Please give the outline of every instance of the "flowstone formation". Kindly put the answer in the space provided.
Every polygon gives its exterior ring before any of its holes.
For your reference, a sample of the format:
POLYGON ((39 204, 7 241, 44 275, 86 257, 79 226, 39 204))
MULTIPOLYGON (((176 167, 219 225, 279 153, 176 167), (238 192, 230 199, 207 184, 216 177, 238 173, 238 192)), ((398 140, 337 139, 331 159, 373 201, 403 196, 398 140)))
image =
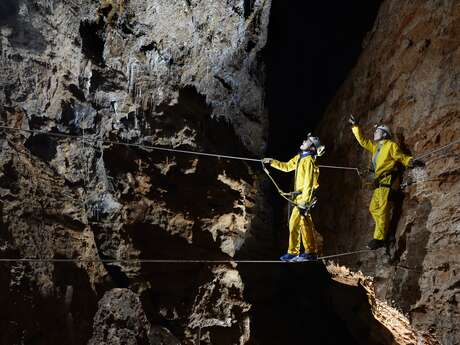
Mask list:
POLYGON ((34 132, 1 130, 0 189, 1 207, 0 258, 76 258, 77 262, 9 262, 0 265, 0 330, 0 344, 93 344, 194 344, 201 339, 201 344, 245 344, 250 335, 248 313, 250 306, 243 298, 244 285, 237 269, 228 265, 142 264, 136 259, 173 259, 177 260, 231 258, 250 240, 253 229, 270 223, 260 182, 260 171, 242 162, 160 152, 140 147, 120 145, 116 142, 218 153, 260 156, 266 145, 267 120, 264 105, 264 76, 260 53, 266 43, 270 0, 232 0, 227 2, 198 0, 177 1, 111 0, 96 1, 2 0, 0 15, 1 80, 0 85, 1 125, 19 129, 66 134, 66 138, 34 132), (104 263, 102 259, 132 261, 104 263))
MULTIPOLYGON (((382 122, 389 124, 395 134, 395 139, 405 151, 426 161, 426 169, 418 168, 403 175, 407 186, 400 195, 396 194, 389 248, 358 256, 341 259, 340 263, 371 278, 369 282, 379 303, 384 302, 406 316, 415 335, 411 341, 423 344, 460 344, 460 334, 457 326, 460 322, 459 304, 460 298, 460 213, 459 209, 460 195, 459 145, 454 145, 430 155, 423 155, 459 139, 460 123, 460 66, 460 4, 456 1, 410 1, 386 0, 382 4, 374 27, 363 43, 363 52, 355 67, 328 109, 321 126, 321 134, 328 147, 328 161, 365 169, 371 157, 356 142, 346 120, 351 112, 358 117, 366 135, 371 138, 374 124, 382 122)), ((337 172, 322 171, 322 200, 332 207, 320 207, 318 219, 320 230, 325 237, 326 251, 339 252, 362 249, 372 236, 373 224, 368 209, 371 192, 364 188, 355 173, 345 172, 338 179, 337 172)), ((390 314, 383 314, 379 319, 390 318, 390 314)))

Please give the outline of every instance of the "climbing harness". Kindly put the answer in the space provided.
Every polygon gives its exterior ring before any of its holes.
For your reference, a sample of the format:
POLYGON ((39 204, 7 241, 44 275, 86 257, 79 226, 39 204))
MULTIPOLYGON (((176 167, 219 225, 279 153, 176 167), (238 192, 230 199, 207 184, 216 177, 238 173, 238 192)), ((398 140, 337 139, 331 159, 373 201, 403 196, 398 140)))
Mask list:
MULTIPOLYGON (((393 183, 397 177, 401 172, 400 170, 390 170, 392 171, 385 172, 381 174, 378 178, 372 178, 371 185, 371 189, 384 188, 391 188, 393 183), (390 183, 384 183, 383 181, 390 176, 390 183)), ((372 176, 374 176, 374 173, 372 173, 372 176)))

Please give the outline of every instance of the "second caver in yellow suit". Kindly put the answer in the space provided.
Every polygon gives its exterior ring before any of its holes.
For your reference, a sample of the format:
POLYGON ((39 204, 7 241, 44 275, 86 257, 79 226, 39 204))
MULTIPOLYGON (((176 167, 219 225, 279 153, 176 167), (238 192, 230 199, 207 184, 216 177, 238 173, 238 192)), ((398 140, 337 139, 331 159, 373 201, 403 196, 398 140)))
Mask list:
MULTIPOLYGON (((270 163, 272 167, 285 172, 290 172, 295 170, 295 174, 294 191, 299 193, 294 200, 296 204, 308 204, 312 201, 313 193, 319 186, 318 182, 319 170, 315 162, 315 157, 307 152, 302 152, 287 162, 281 162, 273 159, 270 163)), ((301 235, 304 248, 306 253, 314 254, 318 253, 319 249, 315 243, 314 236, 314 225, 310 214, 302 216, 299 210, 296 206, 291 213, 289 224, 289 230, 290 232, 288 254, 297 255, 300 253, 300 237, 301 235)))
POLYGON ((375 222, 374 239, 379 240, 385 240, 387 234, 391 207, 389 198, 393 181, 392 173, 397 169, 397 164, 401 163, 407 168, 412 157, 404 154, 396 143, 388 139, 381 140, 377 142, 372 141, 364 137, 359 127, 355 125, 352 128, 352 132, 361 146, 372 153, 372 157, 375 181, 376 187, 373 193, 369 208, 369 210, 375 222))

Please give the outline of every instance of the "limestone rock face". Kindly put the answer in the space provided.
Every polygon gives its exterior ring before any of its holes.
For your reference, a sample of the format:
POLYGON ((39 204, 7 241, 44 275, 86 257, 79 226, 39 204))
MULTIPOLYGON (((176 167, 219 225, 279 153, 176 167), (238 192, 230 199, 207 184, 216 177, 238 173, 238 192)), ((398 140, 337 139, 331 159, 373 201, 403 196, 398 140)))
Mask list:
POLYGON ((101 259, 213 259, 234 257, 252 236, 254 230, 271 221, 261 210, 268 210, 260 184, 260 171, 249 164, 219 158, 176 154, 134 146, 122 146, 119 142, 243 156, 260 156, 266 145, 267 120, 264 105, 264 77, 260 53, 266 42, 270 0, 232 0, 228 1, 194 0, 77 0, 2 0, 0 7, 0 95, 1 125, 20 129, 60 133, 68 137, 50 136, 34 132, 1 131, 0 192, 1 210, 0 257, 71 258, 87 260, 73 263, 9 263, 0 267, 0 299, 4 302, 0 313, 1 343, 16 344, 21 339, 35 339, 37 343, 61 344, 96 344, 133 343, 172 344, 167 334, 183 344, 194 342, 200 329, 203 344, 212 343, 217 336, 223 339, 219 344, 245 344, 249 336, 248 306, 243 297, 244 285, 234 267, 178 264, 102 263, 101 259), (219 299, 218 310, 202 319, 196 316, 204 306, 213 303, 215 297, 219 299), (53 317, 39 317, 44 313, 52 313, 53 317))
POLYGON ((149 335, 151 331, 151 327, 147 319, 138 296, 133 292, 127 289, 114 289, 107 292, 98 303, 99 307, 94 319, 93 335, 87 345, 100 344, 149 344, 149 335))
MULTIPOLYGON (((395 139, 407 153, 419 156, 460 139, 460 5, 458 1, 409 1, 387 0, 382 3, 376 23, 363 44, 363 52, 354 69, 329 107, 321 126, 320 134, 328 147, 327 162, 366 168, 371 156, 356 143, 346 120, 351 112, 357 116, 366 135, 372 137, 374 123, 384 122, 393 129, 395 139)), ((380 249, 372 253, 341 259, 342 264, 372 277, 377 298, 399 309, 409 317, 411 325, 419 332, 419 341, 429 343, 428 338, 434 338, 442 344, 460 344, 460 334, 457 326, 460 322, 460 259, 459 214, 460 195, 459 144, 425 157, 426 166, 405 173, 404 178, 408 185, 401 196, 396 196, 392 228, 394 240, 388 251, 380 249)), ((368 211, 371 192, 363 187, 356 173, 323 170, 321 174, 322 192, 318 227, 325 237, 326 251, 339 252, 362 249, 372 237, 373 223, 368 211)))

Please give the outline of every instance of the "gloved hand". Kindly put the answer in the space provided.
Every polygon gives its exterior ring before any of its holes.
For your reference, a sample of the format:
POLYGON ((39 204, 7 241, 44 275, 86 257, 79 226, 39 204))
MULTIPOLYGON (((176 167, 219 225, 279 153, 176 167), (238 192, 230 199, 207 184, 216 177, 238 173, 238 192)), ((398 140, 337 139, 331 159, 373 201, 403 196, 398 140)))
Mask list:
POLYGON ((306 209, 307 207, 307 203, 304 201, 299 202, 297 205, 300 207, 298 208, 306 209))
POLYGON ((270 164, 273 160, 273 158, 263 158, 262 161, 264 164, 270 164))
POLYGON ((349 123, 353 126, 357 125, 358 123, 358 122, 351 113, 350 116, 348 120, 349 123))
POLYGON ((419 167, 425 167, 425 163, 423 161, 416 159, 412 159, 409 163, 408 167, 410 168, 408 169, 413 169, 419 167))
POLYGON ((300 215, 305 216, 308 214, 309 210, 308 206, 310 206, 304 201, 302 201, 297 204, 298 206, 299 211, 300 215))

